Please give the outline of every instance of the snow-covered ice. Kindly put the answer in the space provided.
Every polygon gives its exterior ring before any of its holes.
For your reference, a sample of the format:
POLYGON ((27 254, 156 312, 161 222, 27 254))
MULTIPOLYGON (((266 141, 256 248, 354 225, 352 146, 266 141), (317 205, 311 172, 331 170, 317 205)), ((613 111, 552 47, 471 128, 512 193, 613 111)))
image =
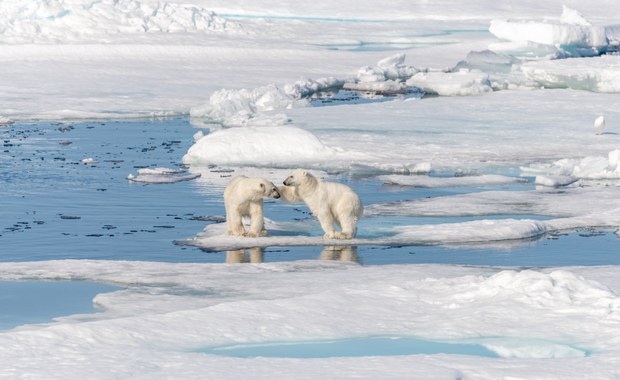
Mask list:
MULTIPOLYGON (((17 148, 36 154, 30 139, 46 140, 31 127, 41 120, 64 120, 189 117, 196 130, 187 129, 187 140, 194 144, 165 166, 183 163, 188 168, 174 169, 145 163, 120 181, 136 190, 164 192, 172 186, 135 186, 126 182, 171 183, 184 180, 213 208, 232 173, 264 176, 279 184, 290 168, 304 167, 326 176, 352 177, 388 184, 376 197, 368 196, 357 239, 349 241, 324 241, 309 214, 294 219, 271 203, 266 206, 268 237, 253 239, 228 237, 222 223, 203 225, 177 243, 226 252, 228 263, 241 263, 247 248, 252 265, 165 262, 129 261, 109 243, 110 260, 85 260, 78 256, 52 261, 25 251, 19 262, 0 262, 0 280, 86 280, 123 288, 94 297, 99 313, 62 316, 44 324, 29 324, 0 332, 0 378, 185 379, 282 378, 406 378, 477 379, 513 378, 612 379, 620 376, 620 269, 616 265, 533 268, 420 264, 361 265, 354 259, 356 246, 485 246, 508 250, 520 242, 579 229, 605 228, 619 234, 620 148, 619 70, 620 21, 610 1, 520 1, 516 3, 444 1, 423 2, 397 1, 386 7, 367 0, 292 4, 279 0, 252 3, 239 0, 142 1, 2 0, 0 10, 0 131, 18 129, 4 144, 0 177, 7 184, 25 177, 12 173, 17 148), (231 345, 333 341, 372 337, 411 337, 429 341, 480 344, 499 358, 451 354, 320 358, 237 358, 207 353, 209 348, 231 345), (263 250, 275 247, 319 246, 321 260, 262 263, 263 250), (317 107, 313 100, 325 100, 342 89, 363 95, 367 101, 317 107), (427 196, 400 198, 401 189, 428 191, 427 196), (604 115, 605 129, 598 135, 592 121, 604 115)), ((93 171, 117 159, 88 152, 61 168, 93 171)), ((51 150, 73 152, 80 141, 50 139, 51 150)), ((36 164, 45 180, 47 167, 60 155, 36 164)), ((141 131, 148 152, 151 130, 141 131)), ((39 247, 66 240, 70 233, 39 247)), ((19 212, 37 219, 31 208, 19 212)), ((35 201, 53 203, 42 194, 35 201)), ((206 206, 196 201, 196 213, 206 206)))

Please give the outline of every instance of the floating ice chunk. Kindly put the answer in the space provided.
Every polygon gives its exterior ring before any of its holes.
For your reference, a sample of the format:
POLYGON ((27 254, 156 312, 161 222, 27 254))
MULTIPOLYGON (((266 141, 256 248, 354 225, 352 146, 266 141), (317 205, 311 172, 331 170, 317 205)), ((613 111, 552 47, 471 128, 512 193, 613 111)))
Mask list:
POLYGON ((537 175, 566 176, 572 177, 578 179, 620 179, 620 150, 610 151, 607 158, 590 156, 582 159, 565 159, 559 160, 550 165, 533 165, 530 167, 525 167, 521 168, 522 175, 532 174, 537 175))
POLYGON ((491 50, 486 50, 482 51, 473 51, 468 53, 466 58, 458 63, 455 68, 457 70, 463 69, 472 70, 477 70, 488 73, 509 73, 512 69, 513 65, 517 64, 518 60, 508 55, 503 54, 499 54, 491 50))
POLYGON ((95 161, 94 159, 89 157, 90 158, 86 158, 82 159, 82 163, 86 165, 90 165, 96 163, 96 159, 95 161))
POLYGON ((388 184, 392 184, 425 188, 450 187, 459 186, 478 186, 504 184, 527 182, 527 179, 497 175, 490 175, 468 176, 442 178, 444 177, 433 177, 421 175, 404 176, 400 175, 384 175, 377 178, 388 184))
POLYGON ((476 70, 462 69, 456 72, 421 72, 414 75, 406 82, 407 86, 416 87, 428 93, 444 96, 454 96, 475 95, 493 91, 487 74, 476 70))
POLYGON ((359 69, 355 80, 344 84, 345 89, 374 92, 385 94, 392 94, 405 92, 406 88, 403 82, 419 71, 419 70, 412 66, 408 66, 404 64, 406 56, 404 53, 399 53, 380 60, 376 66, 365 66, 359 69))
POLYGON ((299 128, 291 126, 274 126, 272 127, 253 127, 224 129, 213 132, 205 136, 194 144, 183 158, 184 163, 194 165, 236 165, 290 167, 305 165, 312 165, 332 159, 336 153, 335 149, 326 146, 315 136, 311 133, 299 128))
POLYGON ((615 47, 617 50, 620 45, 620 24, 616 24, 618 25, 609 25, 605 27, 605 31, 610 47, 615 47))
POLYGON ((195 142, 199 140, 203 137, 204 137, 204 135, 203 131, 200 131, 196 132, 193 136, 194 143, 195 142))
POLYGON ((404 64, 406 56, 404 53, 400 53, 385 58, 379 61, 376 66, 366 66, 359 69, 357 76, 358 82, 368 82, 392 80, 406 80, 419 71, 413 66, 408 66, 404 64))
POLYGON ((522 66, 522 70, 527 78, 541 86, 549 88, 569 88, 596 92, 611 93, 620 93, 620 56, 614 55, 605 55, 600 57, 586 58, 578 58, 567 60, 561 60, 530 62, 526 63, 522 66))
POLYGON ((579 56, 586 56, 597 55, 606 50, 608 43, 605 26, 594 26, 581 15, 577 11, 564 7, 560 20, 556 22, 550 21, 516 20, 492 20, 489 31, 498 38, 510 41, 528 41, 540 44, 558 46, 570 53, 579 56))
POLYGON ((229 90, 223 89, 214 93, 205 105, 194 107, 190 110, 190 116, 194 119, 206 119, 214 123, 218 123, 226 127, 232 127, 264 125, 285 125, 288 121, 287 116, 277 112, 296 106, 303 106, 307 104, 306 98, 317 92, 337 87, 341 87, 344 82, 335 78, 330 77, 316 80, 308 79, 299 81, 282 87, 272 84, 253 89, 229 90))
POLYGON ((416 245, 439 244, 446 245, 470 243, 484 243, 536 238, 547 232, 548 228, 544 222, 526 219, 505 219, 501 220, 480 220, 458 223, 452 223, 425 225, 411 225, 394 227, 387 232, 387 236, 372 238, 365 237, 365 232, 361 230, 356 239, 344 240, 325 239, 321 236, 311 236, 301 233, 297 236, 291 235, 291 231, 273 223, 267 223, 266 227, 271 236, 258 238, 243 238, 228 236, 225 232, 225 226, 219 225, 208 225, 205 230, 191 239, 177 242, 178 244, 195 246, 215 251, 256 247, 285 246, 306 246, 333 245, 337 246, 366 245, 416 245))
POLYGON ((0 127, 5 127, 14 123, 12 120, 6 117, 0 116, 0 127))
POLYGON ((566 24, 578 25, 585 26, 592 26, 592 23, 583 16, 582 14, 575 10, 567 7, 564 5, 562 6, 563 10, 560 18, 560 22, 566 24))
POLYGON ((570 176, 565 176, 560 175, 556 176, 536 176, 534 184, 541 186, 552 187, 560 187, 567 186, 578 181, 578 178, 570 176))
POLYGON ((520 338, 503 339, 499 339, 483 340, 482 345, 502 358, 533 358, 537 359, 550 358, 569 358, 584 357, 588 355, 585 350, 573 347, 569 345, 536 339, 526 339, 520 338))
POLYGON ((179 169, 160 168, 146 168, 138 169, 138 175, 136 176, 129 174, 127 178, 129 181, 137 182, 155 184, 164 184, 173 183, 190 180, 200 177, 200 174, 196 173, 187 173, 186 171, 179 169))
POLYGON ((605 126, 605 120, 604 116, 600 116, 596 118, 594 122, 594 126, 596 129, 596 134, 602 134, 605 126))
POLYGON ((490 44, 488 47, 491 51, 518 58, 526 61, 531 60, 544 60, 565 58, 567 57, 566 52, 552 45, 547 45, 535 43, 528 41, 512 41, 508 42, 499 42, 490 44))

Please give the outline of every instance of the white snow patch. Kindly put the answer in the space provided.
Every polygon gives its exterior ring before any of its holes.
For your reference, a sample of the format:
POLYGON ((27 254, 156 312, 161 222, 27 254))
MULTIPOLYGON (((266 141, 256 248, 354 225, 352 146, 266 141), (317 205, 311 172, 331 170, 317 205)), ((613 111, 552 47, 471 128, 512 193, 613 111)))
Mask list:
POLYGON ((252 127, 223 129, 212 132, 198 140, 188 151, 182 160, 186 164, 202 166, 215 165, 237 165, 287 167, 304 166, 311 166, 329 161, 338 154, 338 150, 324 145, 318 138, 308 131, 292 126, 274 126, 272 127, 252 127))

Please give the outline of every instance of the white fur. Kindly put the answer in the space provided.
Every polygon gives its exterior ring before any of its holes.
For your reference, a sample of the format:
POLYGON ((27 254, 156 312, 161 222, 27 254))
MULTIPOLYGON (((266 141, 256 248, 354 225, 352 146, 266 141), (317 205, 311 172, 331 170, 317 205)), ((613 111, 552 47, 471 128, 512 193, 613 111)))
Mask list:
POLYGON ((363 207, 359 196, 349 187, 343 184, 320 180, 304 170, 299 169, 292 172, 284 182, 285 188, 279 187, 284 199, 290 201, 302 200, 309 207, 312 213, 319 221, 324 232, 324 239, 350 239, 356 236, 357 230, 357 223, 363 213, 363 207), (334 224, 338 224, 341 228, 340 232, 334 232, 334 224), (294 191, 289 188, 293 187, 294 191))
POLYGON ((280 195, 275 185, 271 182, 263 178, 250 178, 243 176, 237 176, 230 181, 224 192, 224 202, 226 210, 227 234, 230 235, 254 237, 262 236, 266 236, 268 232, 264 229, 263 200, 264 197, 280 198, 280 195), (243 217, 250 217, 250 226, 249 231, 247 234, 243 225, 243 217))

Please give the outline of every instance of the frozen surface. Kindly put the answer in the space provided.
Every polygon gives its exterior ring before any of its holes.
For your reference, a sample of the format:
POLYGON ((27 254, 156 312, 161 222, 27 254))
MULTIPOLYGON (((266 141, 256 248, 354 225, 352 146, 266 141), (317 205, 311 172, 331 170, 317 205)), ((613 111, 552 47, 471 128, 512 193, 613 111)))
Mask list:
POLYGON ((568 55, 587 56, 596 55, 607 48, 608 44, 605 27, 601 25, 594 25, 576 10, 563 6, 563 12, 558 20, 546 20, 542 21, 528 20, 492 20, 489 31, 501 39, 512 41, 526 41, 544 45, 559 46, 565 50, 568 55))
POLYGON ((0 130, 1 246, 0 280, 85 280, 124 288, 93 298, 102 313, 66 315, 47 324, 26 324, 0 334, 0 378, 116 379, 199 378, 237 379, 251 372, 254 378, 430 378, 450 379, 619 377, 620 288, 618 262, 619 195, 618 24, 617 4, 608 0, 576 1, 465 2, 450 0, 427 2, 396 1, 385 7, 369 1, 295 3, 283 1, 197 0, 181 3, 158 1, 7 1, 0 1, 0 130), (360 193, 366 209, 356 241, 322 241, 319 227, 304 205, 265 202, 269 238, 237 240, 223 235, 222 190, 233 174, 260 175, 280 184, 289 169, 303 166, 328 179, 345 182, 360 193), (198 350, 235 345, 363 340, 381 336, 482 345, 500 358, 468 356, 445 352, 423 355, 310 358, 223 357, 198 350), (215 253, 172 244, 188 240, 215 253), (136 117, 150 122, 108 121, 136 117), (346 90, 343 101, 331 101, 346 90), (594 126, 604 116, 605 128, 594 126))
POLYGON ((522 69, 527 78, 542 86, 550 88, 571 88, 581 90, 600 92, 616 93, 620 92, 620 55, 610 55, 604 57, 532 62, 525 64, 522 69))
POLYGON ((84 321, 69 318, 47 326, 31 326, 0 334, 2 360, 11 365, 2 365, 2 376, 25 372, 34 377, 92 376, 99 378, 134 376, 141 378, 202 376, 206 367, 215 378, 233 378, 242 375, 251 366, 257 378, 271 378, 275 365, 279 375, 312 378, 318 375, 375 377, 390 365, 389 378, 430 376, 450 379, 457 373, 470 373, 491 378, 506 372, 519 377, 544 374, 572 378, 586 367, 591 375, 601 378, 613 378, 618 364, 618 352, 620 300, 616 294, 620 288, 616 267, 519 270, 432 265, 420 266, 404 265, 373 267, 316 261, 255 265, 174 264, 139 262, 72 260, 0 264, 0 278, 17 280, 22 278, 61 279, 83 278, 123 286, 125 290, 98 295, 94 302, 105 311, 84 321), (503 357, 499 359, 454 355, 391 356, 381 358, 349 357, 320 359, 230 358, 194 352, 207 347, 264 342, 300 342, 314 340, 358 338, 380 335, 409 336, 430 340, 462 341, 481 345, 503 357), (89 366, 77 366, 70 363, 77 359, 89 361, 89 366))

